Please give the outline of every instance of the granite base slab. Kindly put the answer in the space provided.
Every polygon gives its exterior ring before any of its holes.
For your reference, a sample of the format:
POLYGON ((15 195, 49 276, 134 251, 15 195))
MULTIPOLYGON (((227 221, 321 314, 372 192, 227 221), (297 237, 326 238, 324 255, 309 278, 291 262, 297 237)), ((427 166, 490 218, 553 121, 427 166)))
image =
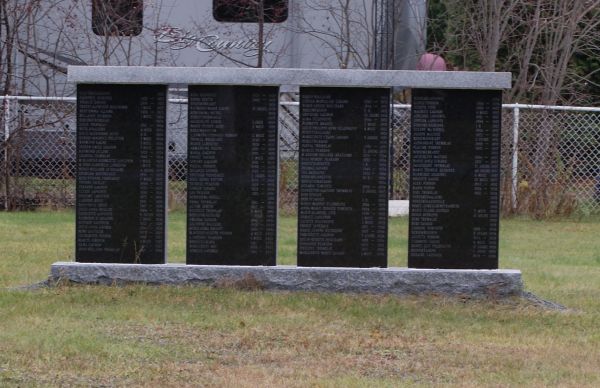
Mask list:
POLYGON ((160 265, 80 263, 70 262, 56 262, 51 267, 50 281, 64 280, 82 284, 117 284, 140 283, 158 285, 179 285, 198 284, 209 285, 245 283, 249 281, 259 289, 298 291, 418 295, 435 294, 453 296, 484 297, 502 298, 521 295, 523 291, 523 284, 520 270, 460 270, 393 268, 325 268, 282 266, 227 266, 168 264, 160 265))

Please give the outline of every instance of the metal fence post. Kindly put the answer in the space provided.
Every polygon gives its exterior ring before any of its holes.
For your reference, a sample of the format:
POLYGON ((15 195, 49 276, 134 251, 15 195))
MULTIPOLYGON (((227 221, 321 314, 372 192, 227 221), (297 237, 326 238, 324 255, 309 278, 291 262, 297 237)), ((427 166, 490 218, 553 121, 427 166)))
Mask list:
POLYGON ((3 151, 4 177, 6 180, 4 183, 4 210, 7 211, 9 210, 9 196, 8 177, 9 172, 8 170, 9 166, 8 145, 7 145, 10 133, 10 100, 8 95, 5 95, 3 99, 3 110, 4 126, 3 147, 3 151))
POLYGON ((519 104, 515 104, 513 108, 513 124, 512 128, 513 132, 513 138, 512 167, 511 176, 512 180, 511 201, 511 207, 513 211, 516 209, 517 200, 518 180, 518 149, 519 131, 519 127, 520 111, 519 104))

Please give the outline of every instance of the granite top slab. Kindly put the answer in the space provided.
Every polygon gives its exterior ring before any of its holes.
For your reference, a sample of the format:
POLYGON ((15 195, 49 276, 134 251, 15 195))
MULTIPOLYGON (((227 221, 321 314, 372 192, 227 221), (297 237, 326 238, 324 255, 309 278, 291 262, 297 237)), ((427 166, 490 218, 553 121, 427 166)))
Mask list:
POLYGON ((449 89, 507 89, 511 87, 511 73, 505 72, 426 71, 406 70, 370 70, 348 69, 312 69, 266 68, 194 67, 155 67, 133 66, 68 66, 68 81, 75 83, 153 84, 190 84, 223 85, 254 85, 259 86, 278 85, 341 87, 395 87, 449 89))

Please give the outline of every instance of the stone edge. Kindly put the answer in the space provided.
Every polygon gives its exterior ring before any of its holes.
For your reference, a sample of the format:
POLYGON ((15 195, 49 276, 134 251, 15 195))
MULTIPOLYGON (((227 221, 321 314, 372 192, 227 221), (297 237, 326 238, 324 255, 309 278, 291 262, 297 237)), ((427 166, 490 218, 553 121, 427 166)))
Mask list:
POLYGON ((163 285, 188 285, 193 284, 216 285, 223 284, 236 285, 251 284, 260 289, 275 290, 381 294, 414 295, 437 294, 441 295, 502 298, 521 295, 523 291, 523 284, 520 270, 446 270, 442 269, 376 268, 322 268, 285 266, 265 267, 235 266, 214 266, 171 264, 157 265, 56 262, 51 267, 50 281, 57 282, 62 280, 83 284, 102 284, 106 285, 136 283, 163 285))
POLYGON ((503 72, 424 71, 406 70, 311 69, 266 68, 166 67, 123 66, 68 66, 68 81, 74 83, 97 83, 142 84, 146 83, 163 84, 264 85, 287 85, 337 87, 397 87, 447 89, 509 89, 511 85, 511 73, 503 72))

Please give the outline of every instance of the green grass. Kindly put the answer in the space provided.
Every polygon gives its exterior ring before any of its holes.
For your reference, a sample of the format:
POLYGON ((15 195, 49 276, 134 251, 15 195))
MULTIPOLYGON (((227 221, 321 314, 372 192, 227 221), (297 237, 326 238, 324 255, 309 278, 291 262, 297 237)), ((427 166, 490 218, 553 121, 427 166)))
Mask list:
MULTIPOLYGON (((498 303, 439 298, 401 298, 386 296, 241 291, 200 287, 120 287, 64 286, 36 291, 12 291, 4 288, 44 280, 53 261, 73 259, 73 212, 0 213, 0 386, 383 386, 413 385, 496 386, 600 386, 600 219, 541 221, 510 219, 501 221, 500 267, 522 269, 527 290, 572 308, 567 312, 546 311, 523 302, 498 303)), ((389 265, 406 266, 407 219, 394 219, 390 221, 389 265)), ((172 262, 184 262, 185 214, 174 212, 169 217, 169 257, 172 262)), ((285 217, 280 220, 279 264, 295 264, 295 218, 285 217)))

